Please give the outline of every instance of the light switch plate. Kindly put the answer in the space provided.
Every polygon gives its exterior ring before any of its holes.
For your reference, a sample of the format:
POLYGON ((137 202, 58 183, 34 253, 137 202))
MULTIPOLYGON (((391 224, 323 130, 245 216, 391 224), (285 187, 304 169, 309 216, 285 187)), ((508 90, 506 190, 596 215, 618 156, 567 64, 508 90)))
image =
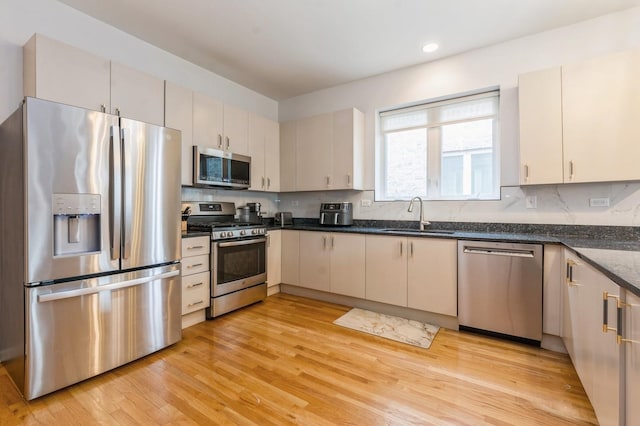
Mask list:
POLYGON ((362 201, 361 199, 361 207, 371 207, 372 203, 372 201, 367 199, 363 199, 362 201))

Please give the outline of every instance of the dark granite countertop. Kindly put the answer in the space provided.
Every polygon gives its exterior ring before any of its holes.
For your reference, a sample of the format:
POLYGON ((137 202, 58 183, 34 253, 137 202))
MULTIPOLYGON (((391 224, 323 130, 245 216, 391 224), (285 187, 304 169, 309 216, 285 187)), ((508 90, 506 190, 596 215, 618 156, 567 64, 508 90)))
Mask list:
POLYGON ((358 233, 390 236, 394 235, 423 238, 441 238, 486 241, 550 244, 561 244, 568 248, 620 286, 640 296, 640 227, 603 226, 551 225, 483 223, 442 222, 432 223, 431 227, 433 231, 444 230, 452 233, 443 233, 431 232, 417 233, 417 223, 404 221, 355 221, 353 226, 341 227, 320 225, 317 219, 293 219, 295 224, 282 228, 267 222, 268 230, 285 229, 308 231, 358 233), (389 233, 388 229, 394 229, 394 233, 389 233), (408 232, 400 232, 404 228, 408 232))
POLYGON ((190 231, 192 232, 182 231, 182 235, 181 233, 182 238, 203 237, 201 236, 210 237, 212 233, 208 232, 204 232, 200 231, 196 232, 190 231))

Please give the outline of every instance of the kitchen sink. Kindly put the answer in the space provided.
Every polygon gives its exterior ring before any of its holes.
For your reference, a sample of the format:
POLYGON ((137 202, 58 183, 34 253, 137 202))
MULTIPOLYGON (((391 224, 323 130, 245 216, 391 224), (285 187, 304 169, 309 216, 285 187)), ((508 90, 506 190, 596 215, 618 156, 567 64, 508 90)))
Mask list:
POLYGON ((385 233, 400 234, 408 234, 406 233, 413 234, 453 234, 457 231, 449 230, 429 229, 421 230, 417 229, 399 228, 387 228, 380 231, 385 233))

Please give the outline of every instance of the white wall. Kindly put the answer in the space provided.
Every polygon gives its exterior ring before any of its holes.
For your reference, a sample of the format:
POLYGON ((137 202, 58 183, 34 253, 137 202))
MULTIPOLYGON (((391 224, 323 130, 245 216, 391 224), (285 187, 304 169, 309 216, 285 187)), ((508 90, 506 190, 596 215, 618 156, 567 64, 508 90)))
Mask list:
POLYGON ((36 32, 154 75, 161 78, 209 95, 228 103, 277 121, 278 107, 277 102, 175 56, 54 0, 0 0, 0 123, 16 109, 23 96, 22 71, 22 45, 36 32))
MULTIPOLYGON (((640 184, 616 184, 564 185, 523 189, 518 188, 518 112, 517 79, 521 73, 582 60, 610 52, 640 47, 640 8, 635 8, 555 30, 476 50, 434 62, 392 72, 289 99, 280 103, 280 122, 349 107, 356 107, 365 113, 366 176, 365 183, 367 189, 373 190, 374 184, 376 130, 375 123, 377 111, 418 101, 495 86, 501 87, 501 164, 502 200, 473 202, 435 201, 426 203, 432 220, 440 220, 494 222, 498 221, 511 222, 639 225, 640 184), (611 197, 611 208, 588 208, 588 198, 606 196, 611 197), (538 209, 524 209, 524 194, 535 194, 538 198, 538 209)), ((306 217, 316 217, 320 201, 374 199, 373 191, 361 193, 322 193, 282 194, 281 208, 306 217)), ((386 219, 412 219, 412 215, 406 213, 406 202, 375 203, 371 208, 358 208, 355 212, 356 218, 386 219)))

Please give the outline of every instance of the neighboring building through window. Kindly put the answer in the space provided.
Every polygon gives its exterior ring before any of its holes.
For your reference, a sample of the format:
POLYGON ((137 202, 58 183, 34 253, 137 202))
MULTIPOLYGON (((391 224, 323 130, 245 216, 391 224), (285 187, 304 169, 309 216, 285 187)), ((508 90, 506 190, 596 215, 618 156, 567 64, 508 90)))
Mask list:
POLYGON ((415 195, 431 199, 499 199, 498 123, 499 95, 498 90, 479 94, 419 105, 380 113, 380 128, 382 139, 378 172, 376 200, 408 200, 415 195))

